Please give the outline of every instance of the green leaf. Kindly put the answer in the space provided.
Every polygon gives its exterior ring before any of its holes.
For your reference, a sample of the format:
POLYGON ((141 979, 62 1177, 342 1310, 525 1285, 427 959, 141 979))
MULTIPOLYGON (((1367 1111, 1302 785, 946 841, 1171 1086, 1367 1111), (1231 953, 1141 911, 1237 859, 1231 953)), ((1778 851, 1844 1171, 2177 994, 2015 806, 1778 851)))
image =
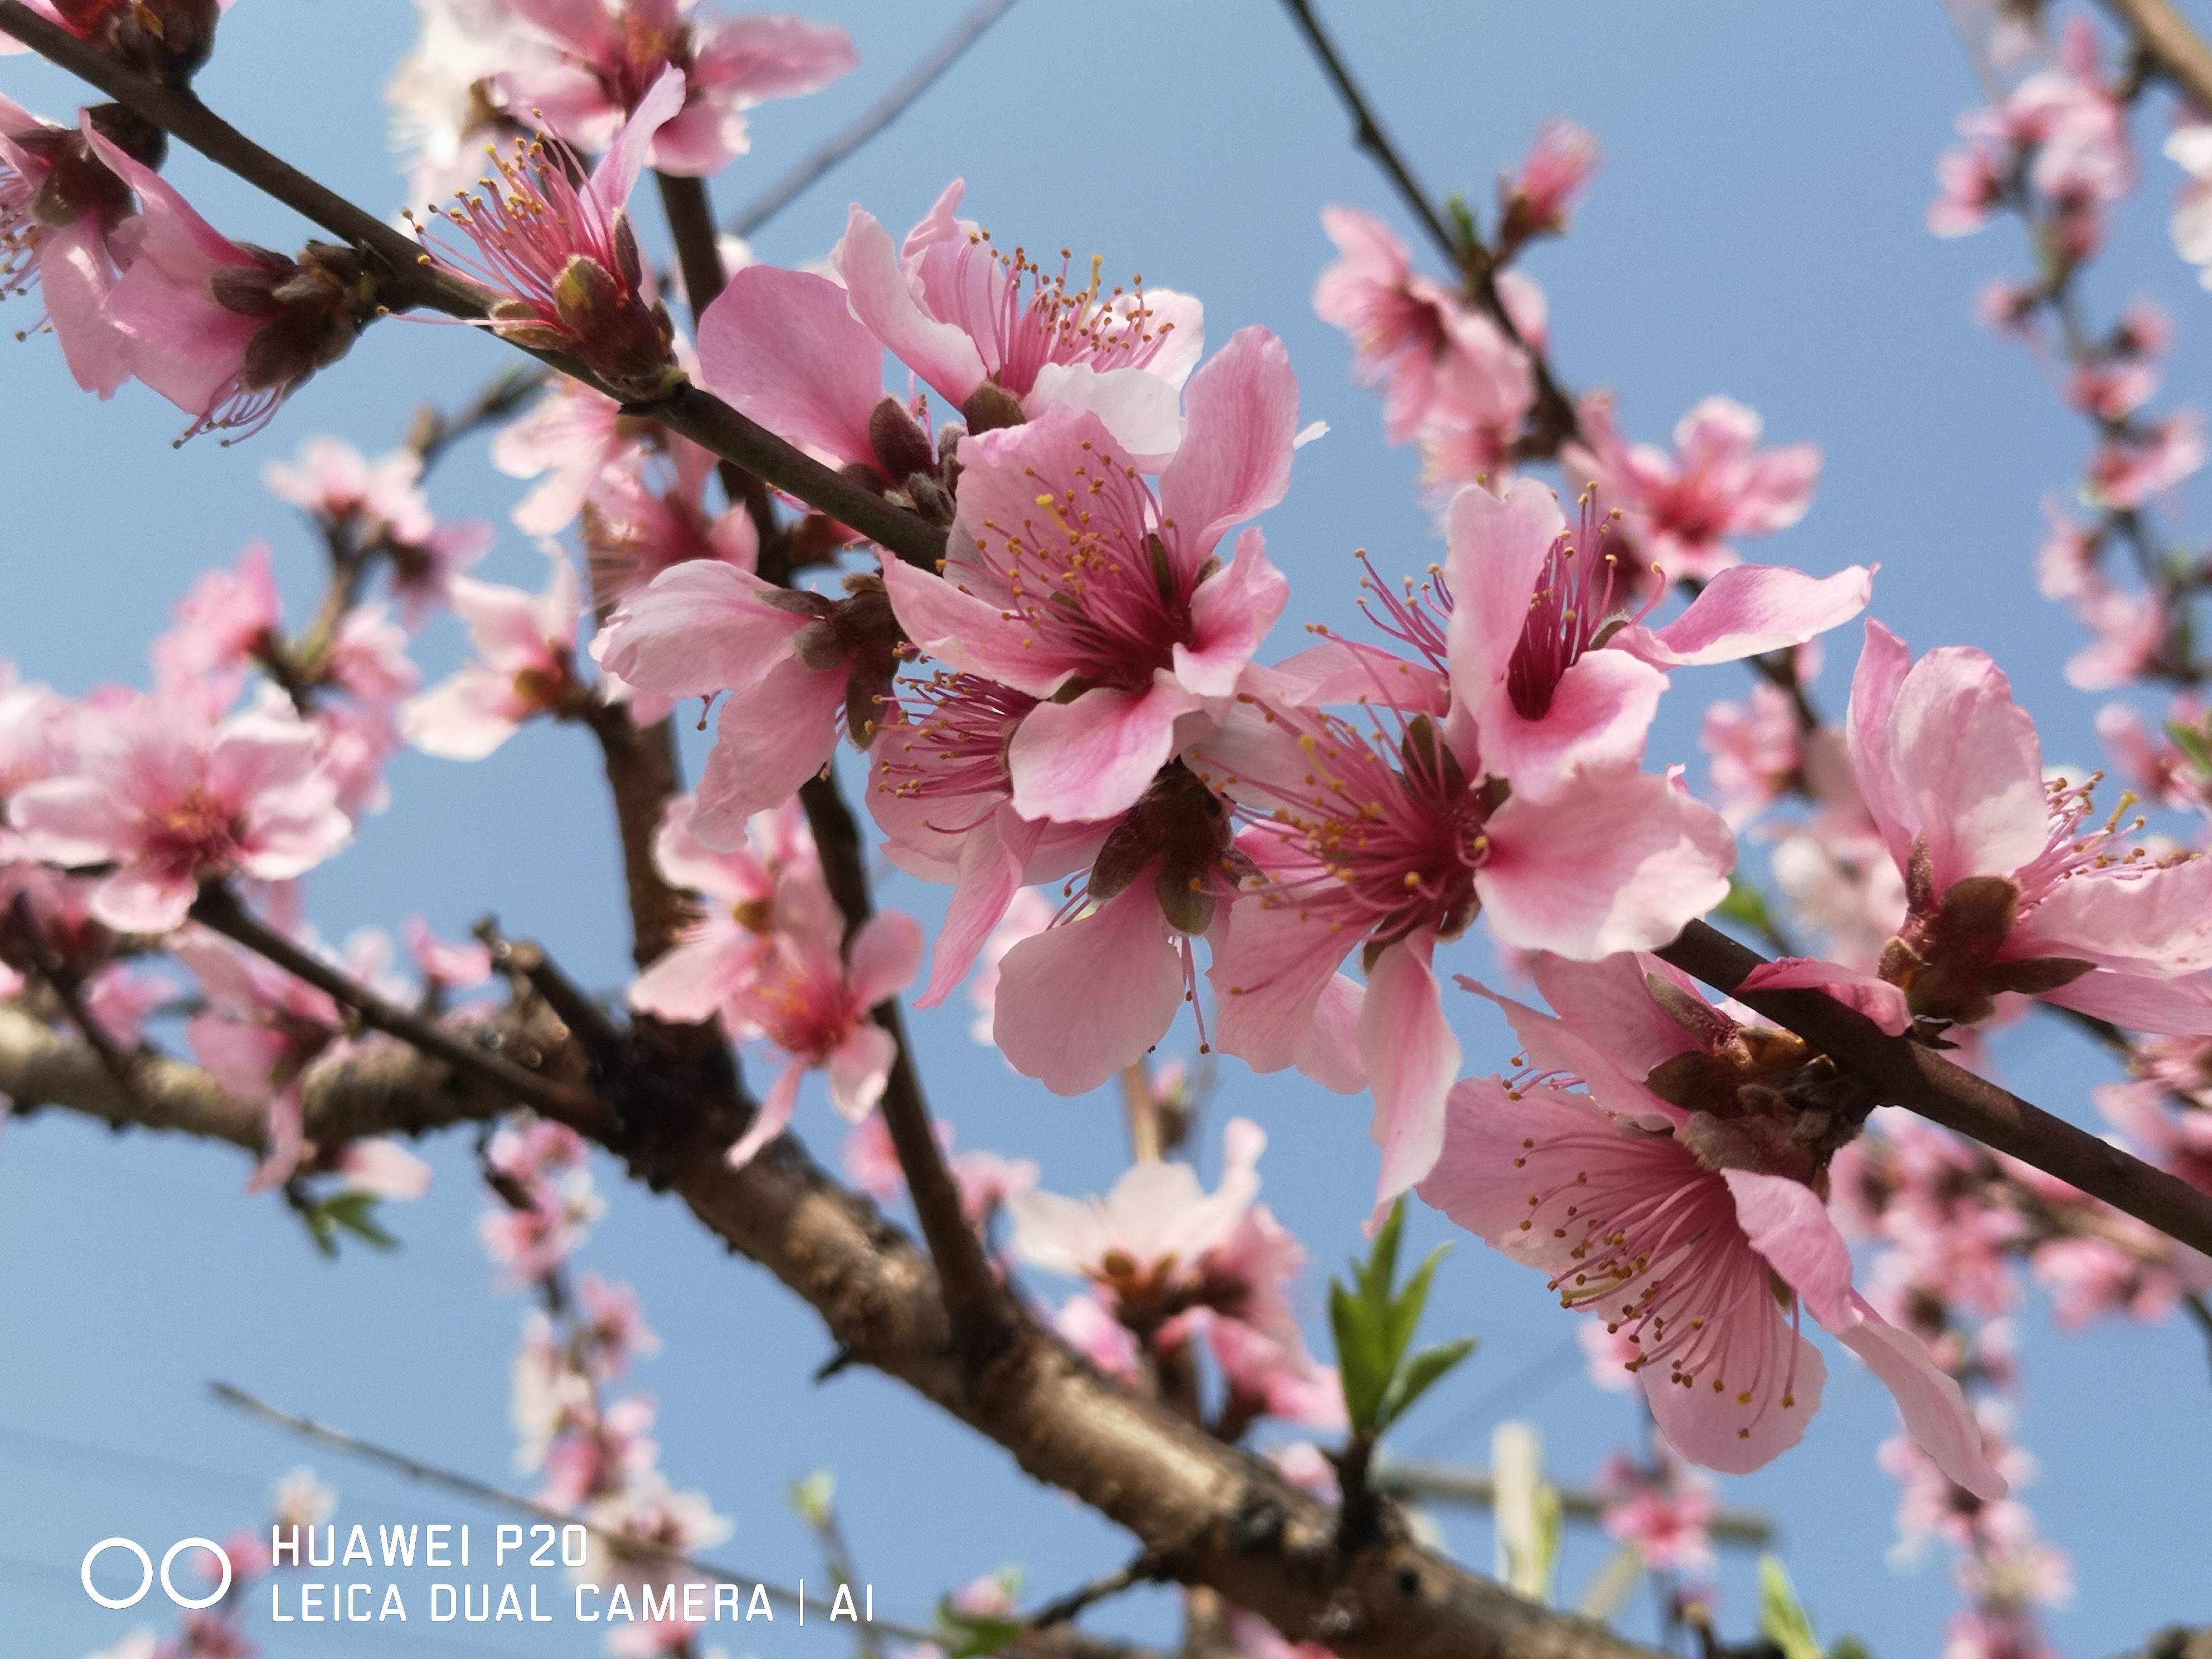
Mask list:
POLYGON ((1383 1355, 1382 1334, 1371 1305, 1355 1297, 1340 1281, 1331 1279, 1329 1312, 1348 1419, 1354 1431, 1371 1431, 1378 1426, 1377 1415, 1393 1369, 1383 1355))
POLYGON ((1863 1642, 1854 1636, 1846 1635, 1838 1638, 1830 1647, 1827 1653, 1827 1659, 1872 1659, 1871 1653, 1863 1642))
POLYGON ((1391 1380, 1380 1408, 1380 1426, 1386 1426, 1401 1417, 1426 1389, 1462 1360, 1475 1347, 1475 1339, 1471 1336, 1428 1347, 1415 1354, 1391 1380))
POLYGON ((1421 1319, 1435 1268, 1451 1247, 1446 1243, 1433 1249, 1385 1310, 1384 1332, 1389 1369, 1395 1371, 1421 1319))
POLYGON ((1395 1202, 1389 1217, 1376 1235, 1366 1262, 1363 1265, 1355 1261, 1354 1267, 1362 1299, 1378 1307, 1387 1304, 1395 1276, 1397 1258, 1402 1228, 1405 1204, 1402 1196, 1395 1202))
POLYGON ((377 1249, 389 1250, 397 1249, 399 1242, 377 1222, 374 1216, 375 1197, 365 1192, 349 1189, 338 1193, 320 1202, 319 1208, 330 1223, 351 1233, 377 1249))
POLYGON ((2174 720, 2167 720, 2165 724, 2165 732, 2193 769, 2201 773, 2212 775, 2212 736, 2204 730, 2174 720))
POLYGON ((1798 1599, 1788 1575, 1778 1556, 1765 1554, 1759 1559, 1760 1632, 1781 1650, 1785 1659, 1825 1659, 1810 1620, 1798 1599))
POLYGON ((297 1211, 319 1252, 325 1257, 335 1258, 339 1252, 331 1220, 325 1208, 319 1205, 309 1203, 299 1206, 297 1211))
POLYGON ((936 1611, 947 1659, 988 1659, 1008 1648, 1026 1629, 1024 1621, 1018 1619, 966 1613, 955 1607, 948 1599, 941 1599, 936 1611))
POLYGON ((836 1486, 835 1471, 825 1468, 813 1471, 801 1480, 791 1483, 787 1490, 788 1500, 793 1510, 807 1526, 818 1529, 823 1526, 831 1514, 836 1486))

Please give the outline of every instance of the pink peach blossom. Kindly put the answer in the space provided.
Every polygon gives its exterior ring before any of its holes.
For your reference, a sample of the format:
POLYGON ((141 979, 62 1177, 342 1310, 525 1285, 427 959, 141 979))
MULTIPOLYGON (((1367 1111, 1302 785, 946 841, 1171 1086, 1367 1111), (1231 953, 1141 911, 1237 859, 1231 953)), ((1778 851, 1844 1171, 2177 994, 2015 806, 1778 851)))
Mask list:
POLYGON ((1041 700, 1023 716, 1006 749, 1015 810, 1024 817, 1073 823, 1109 820, 1135 805, 1158 770, 1234 692, 1238 674, 1286 599, 1287 582, 1267 559, 1258 531, 1244 531, 1225 567, 1215 552, 1227 529, 1279 501, 1286 488, 1297 420, 1295 382, 1281 343, 1261 329, 1245 329, 1190 380, 1188 432, 1152 489, 1095 414, 1058 410, 1022 426, 963 441, 959 503, 941 576, 893 562, 884 572, 893 606, 909 638, 924 654, 1041 700))
POLYGON ((1447 514, 1449 621, 1445 656, 1453 705, 1447 735, 1462 749, 1479 739, 1483 766, 1522 793, 1547 799, 1579 770, 1636 764, 1669 667, 1732 660, 1802 643, 1861 611, 1870 592, 1871 573, 1857 565, 1823 580, 1781 566, 1732 566, 1717 573, 1675 621, 1650 629, 1622 600, 1626 578, 1595 490, 1584 495, 1580 528, 1571 533, 1553 493, 1533 480, 1518 481, 1501 497, 1474 485, 1455 495, 1447 514))
POLYGON ((1340 256, 1317 280, 1311 301, 1316 314, 1352 337, 1361 380, 1385 384, 1385 429, 1389 442, 1405 442, 1448 401, 1461 422, 1490 431, 1516 428, 1528 404, 1531 384, 1526 353, 1510 343, 1488 319, 1469 311, 1449 287, 1415 271, 1403 243, 1379 220, 1358 210, 1331 206, 1322 210, 1322 224, 1340 256))
POLYGON ((672 948, 649 965, 629 989, 630 1006, 663 1019, 688 1023, 711 1019, 753 981, 775 949, 779 933, 836 944, 843 925, 825 886, 811 833, 795 799, 752 818, 743 845, 724 853, 704 847, 692 832, 696 805, 688 795, 671 800, 654 842, 655 865, 664 880, 704 900, 704 910, 672 948))
POLYGON ((1509 249, 1534 235, 1564 234, 1569 209, 1598 166, 1599 147, 1594 134, 1564 119, 1551 118, 1541 123, 1516 174, 1501 174, 1498 191, 1501 244, 1509 249))
MULTIPOLYGON (((1490 790, 1473 720, 1460 719, 1456 676, 1447 737, 1428 714, 1368 713, 1366 729, 1273 692, 1249 692, 1191 763, 1248 823, 1237 844, 1259 876, 1231 910, 1209 975, 1219 999, 1216 1044, 1261 1072, 1311 1060, 1340 961, 1364 944, 1368 986, 1356 1020, 1356 1054, 1376 1099, 1373 1135, 1382 1153, 1377 1202, 1406 1190, 1433 1164, 1442 1139, 1443 1101, 1461 1054, 1443 1015, 1431 958, 1437 941, 1457 936, 1481 909, 1504 944, 1593 957, 1663 944, 1725 893, 1734 840, 1717 816, 1661 778, 1620 767, 1571 773, 1547 800, 1490 790)), ((1483 600, 1460 595, 1455 617, 1483 600)))
POLYGON ((623 602, 592 641, 592 653, 604 669, 635 688, 671 698, 728 694, 717 720, 715 738, 698 786, 692 832, 711 848, 741 843, 746 818, 779 805, 830 760, 841 729, 861 742, 890 685, 898 653, 898 629, 881 583, 872 578, 849 577, 844 600, 777 586, 732 563, 693 559, 671 567, 623 602))
POLYGON ((699 17, 693 0, 502 0, 507 12, 550 40, 558 55, 554 63, 531 65, 502 77, 511 104, 529 110, 581 149, 599 150, 611 144, 625 116, 639 108, 660 76, 672 66, 684 72, 684 95, 680 106, 654 134, 650 163, 660 171, 678 175, 711 175, 750 147, 744 112, 760 102, 814 92, 851 70, 856 58, 844 30, 788 15, 754 14, 727 19, 699 17))
POLYGON ((76 769, 18 789, 9 799, 9 817, 29 856, 65 866, 112 865, 92 889, 91 908, 95 918, 123 933, 167 933, 181 925, 202 882, 235 874, 276 882, 298 877, 338 849, 351 836, 351 823, 336 804, 336 787, 316 762, 316 732, 303 721, 256 709, 210 723, 193 712, 136 696, 81 710, 76 722, 76 769))
POLYGON ((105 306, 118 274, 113 234, 136 210, 129 185, 103 163, 81 131, 47 122, 0 98, 0 297, 22 292, 36 282, 46 306, 46 317, 73 377, 82 389, 106 397, 128 376, 124 332, 106 315, 105 306))
POLYGON ((1628 445, 1617 435, 1610 397, 1599 393, 1584 399, 1579 412, 1585 441, 1564 452, 1570 477, 1595 481, 1603 499, 1622 508, 1631 544, 1672 579, 1708 578, 1739 561, 1730 538, 1768 533, 1796 523, 1808 507, 1820 459, 1819 448, 1808 443, 1764 451, 1756 447, 1763 423, 1754 411, 1725 398, 1708 398, 1685 414, 1674 429, 1672 456, 1648 445, 1628 445))
POLYGON ((1848 712, 1850 753, 1861 794, 1906 886, 1906 917, 1881 957, 1879 979, 1814 963, 1758 970, 1759 983, 1849 985, 1854 995, 1885 999, 1898 1018, 1912 1015, 1971 1023, 1989 1017, 1996 994, 2014 991, 2110 1018, 2136 1030, 2212 1036, 2212 860, 2186 854, 2157 860, 2130 842, 2118 815, 2089 830, 2091 784, 2045 780, 2033 720, 2012 701, 2008 681, 1980 651, 1941 647, 1913 663, 1903 642, 1869 621, 1848 712))
POLYGON ((956 179, 896 248, 879 222, 855 205, 829 263, 844 288, 853 318, 963 415, 972 434, 1060 407, 1091 411, 1128 454, 1156 462, 1175 451, 1179 433, 1176 396, 1199 357, 1202 343, 1202 311, 1196 299, 1167 290, 1100 291, 1098 277, 1073 288, 1066 266, 1050 273, 1019 247, 1004 252, 979 225, 955 216, 965 185, 956 179))
POLYGON ((577 357, 617 393, 638 399, 660 396, 684 378, 673 358, 673 328, 643 263, 625 205, 656 132, 683 106, 686 89, 684 74, 672 66, 646 88, 587 178, 575 153, 559 139, 516 142, 512 154, 493 156, 498 179, 480 195, 462 196, 452 208, 432 206, 429 212, 474 246, 473 254, 443 239, 422 238, 432 262, 483 289, 489 297, 488 325, 503 337, 533 349, 562 351, 577 357))
POLYGON ((548 586, 537 595, 460 576, 451 580, 452 604, 468 630, 476 655, 450 678, 411 699, 400 712, 400 726, 409 741, 425 752, 457 761, 481 759, 493 752, 526 720, 544 714, 561 714, 579 694, 572 659, 582 601, 567 556, 552 547, 548 586))
POLYGON ((832 1105, 849 1120, 858 1121, 878 1103, 898 1053, 896 1039, 871 1017, 871 1010, 906 987, 919 964, 922 940, 918 924, 902 912, 883 911, 861 924, 848 957, 841 960, 836 938, 781 933, 749 982, 732 993, 726 1004, 732 1023, 741 1033, 764 1037, 784 1054, 785 1064, 768 1089, 753 1121, 727 1154, 733 1168, 746 1164, 788 1123, 802 1077, 811 1067, 825 1069, 832 1105))
POLYGON ((1740 1161, 1750 1149, 1703 1112, 1623 1117, 1557 1076, 1512 1083, 1496 1077, 1468 1079, 1452 1090, 1444 1149, 1420 1196, 1501 1250, 1548 1273, 1566 1308, 1597 1310, 1640 1339, 1635 1368, 1662 1432, 1689 1460, 1730 1474, 1756 1469, 1797 1442, 1820 1399, 1824 1365, 1795 1327, 1797 1301, 1869 1364, 1897 1399, 1909 1431, 1954 1480, 1986 1498, 2002 1496, 2005 1481, 1981 1456, 1980 1437, 1955 1382, 1937 1369, 1917 1339, 1885 1322, 1851 1287, 1849 1254, 1813 1189, 1789 1176, 1766 1173, 1740 1161), (1778 1304, 1776 1279, 1795 1294, 1778 1304), (1727 1163, 1709 1162, 1726 1145, 1727 1163))

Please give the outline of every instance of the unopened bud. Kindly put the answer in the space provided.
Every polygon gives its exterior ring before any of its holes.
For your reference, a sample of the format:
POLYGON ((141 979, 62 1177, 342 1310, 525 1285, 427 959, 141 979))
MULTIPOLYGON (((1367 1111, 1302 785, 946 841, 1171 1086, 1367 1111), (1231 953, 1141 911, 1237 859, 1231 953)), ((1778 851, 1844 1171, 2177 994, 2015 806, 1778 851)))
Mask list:
POLYGON ((886 394, 874 405, 868 418, 867 431, 871 447, 886 478, 902 481, 912 474, 933 471, 934 461, 927 435, 898 399, 886 394))

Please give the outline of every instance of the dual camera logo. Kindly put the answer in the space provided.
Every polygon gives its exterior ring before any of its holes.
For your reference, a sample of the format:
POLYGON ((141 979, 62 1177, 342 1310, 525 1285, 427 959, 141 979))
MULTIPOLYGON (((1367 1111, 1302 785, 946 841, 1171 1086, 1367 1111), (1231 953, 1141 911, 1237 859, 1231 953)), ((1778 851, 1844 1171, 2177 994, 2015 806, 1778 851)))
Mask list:
MULTIPOLYGON (((157 1572, 147 1549, 131 1539, 118 1536, 100 1540, 87 1552, 81 1566, 81 1580, 88 1596, 105 1608, 121 1609, 133 1607, 149 1593, 157 1572), (94 1564, 104 1553, 118 1548, 135 1556, 142 1570, 142 1582, 134 1592, 125 1597, 111 1597, 95 1587, 92 1577, 94 1564)), ((187 1537, 171 1546, 161 1561, 158 1576, 163 1589, 176 1606, 188 1609, 203 1609, 217 1602, 228 1593, 233 1580, 233 1566, 225 1551, 216 1541, 202 1537, 187 1537), (191 1599, 179 1593, 171 1576, 179 1554, 195 1548, 207 1552, 220 1567, 220 1582, 212 1592, 202 1597, 191 1599)))

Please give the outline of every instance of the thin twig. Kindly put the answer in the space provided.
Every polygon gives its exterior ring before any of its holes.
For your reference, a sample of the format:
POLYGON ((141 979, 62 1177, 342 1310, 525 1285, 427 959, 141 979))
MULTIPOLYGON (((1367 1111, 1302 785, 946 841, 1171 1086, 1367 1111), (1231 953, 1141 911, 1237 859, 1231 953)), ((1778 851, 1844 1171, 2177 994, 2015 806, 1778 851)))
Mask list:
MULTIPOLYGON (((655 178, 696 326, 725 284, 726 275, 716 237, 708 185, 704 179, 656 172, 655 178)), ((781 562, 780 531, 772 499, 758 477, 724 459, 718 470, 729 500, 744 505, 756 532, 757 562, 781 562)))
MULTIPOLYGON (((621 1556, 644 1558, 752 1593, 757 1589, 775 1604, 827 1615, 833 1605, 785 1587, 709 1563, 653 1540, 605 1528, 578 1515, 548 1506, 276 1407, 227 1382, 212 1381, 209 1389, 220 1402, 304 1438, 385 1468, 413 1480, 472 1498, 495 1508, 563 1526, 580 1526, 621 1556)), ((872 1627, 908 1641, 934 1641, 933 1632, 886 1620, 876 1620, 872 1627)))
POLYGON ((205 888, 191 908, 192 919, 256 952, 327 994, 370 1027, 382 1031, 459 1069, 469 1071, 522 1102, 568 1123, 597 1118, 602 1109, 592 1097, 478 1048, 441 1025, 396 1006, 255 918, 226 888, 205 888))
POLYGON ((501 933, 495 919, 486 915, 474 923, 471 931, 488 948, 495 968, 520 978, 571 1030, 593 1060, 605 1064, 620 1051, 623 1032, 601 1004, 554 963, 538 943, 526 939, 510 939, 501 933))
POLYGON ((1070 1622, 1091 1607, 1143 1583, 1158 1582, 1162 1576, 1159 1564, 1150 1552, 1141 1552, 1125 1566, 1091 1580, 1042 1606, 1024 1620, 1024 1632, 1037 1632, 1070 1622))
POLYGON ((748 238, 847 158, 896 121, 1014 4, 1017 0, 979 0, 938 43, 864 112, 809 153, 742 210, 729 222, 730 234, 748 238))
POLYGON ((504 369, 464 404, 449 413, 427 404, 416 415, 407 441, 420 459, 425 474, 457 443, 486 425, 492 424, 520 409, 541 392, 550 379, 550 370, 545 367, 517 365, 504 369))
POLYGON ((1885 1102, 1900 1105, 2057 1177, 2200 1251, 2212 1255, 2212 1195, 2040 1109, 1905 1037, 1890 1037, 1863 1016, 1818 991, 1741 991, 1741 983, 1765 958, 1702 922, 1693 922, 1658 956, 1799 1035, 1844 1066, 1876 1085, 1885 1102))
POLYGON ((49 988, 115 1081, 127 1091, 133 1086, 135 1058, 115 1042, 84 1002, 82 977, 52 950, 31 908, 27 896, 18 892, 9 908, 9 915, 34 973, 49 988))
POLYGON ((1386 173, 1409 209, 1455 270, 1465 271, 1470 248, 1449 226, 1384 128, 1307 0, 1283 0, 1288 12, 1304 33, 1354 122, 1354 143, 1369 153, 1386 173))
POLYGON ((1160 1114, 1152 1091, 1149 1073, 1142 1060, 1123 1068, 1119 1078, 1127 1122, 1133 1158, 1138 1162, 1159 1162, 1164 1151, 1160 1114))
MULTIPOLYGON (((465 319, 485 316, 489 294, 426 261, 417 243, 254 143, 190 94, 162 86, 120 65, 16 0, 0 0, 0 27, 53 63, 82 77, 217 163, 364 252, 375 265, 384 302, 396 310, 421 306, 465 319)), ((629 415, 659 422, 809 504, 909 562, 932 568, 943 554, 946 532, 805 454, 696 386, 686 383, 663 398, 623 405, 629 415)), ((561 372, 606 393, 607 387, 580 364, 555 354, 532 353, 561 372)))

